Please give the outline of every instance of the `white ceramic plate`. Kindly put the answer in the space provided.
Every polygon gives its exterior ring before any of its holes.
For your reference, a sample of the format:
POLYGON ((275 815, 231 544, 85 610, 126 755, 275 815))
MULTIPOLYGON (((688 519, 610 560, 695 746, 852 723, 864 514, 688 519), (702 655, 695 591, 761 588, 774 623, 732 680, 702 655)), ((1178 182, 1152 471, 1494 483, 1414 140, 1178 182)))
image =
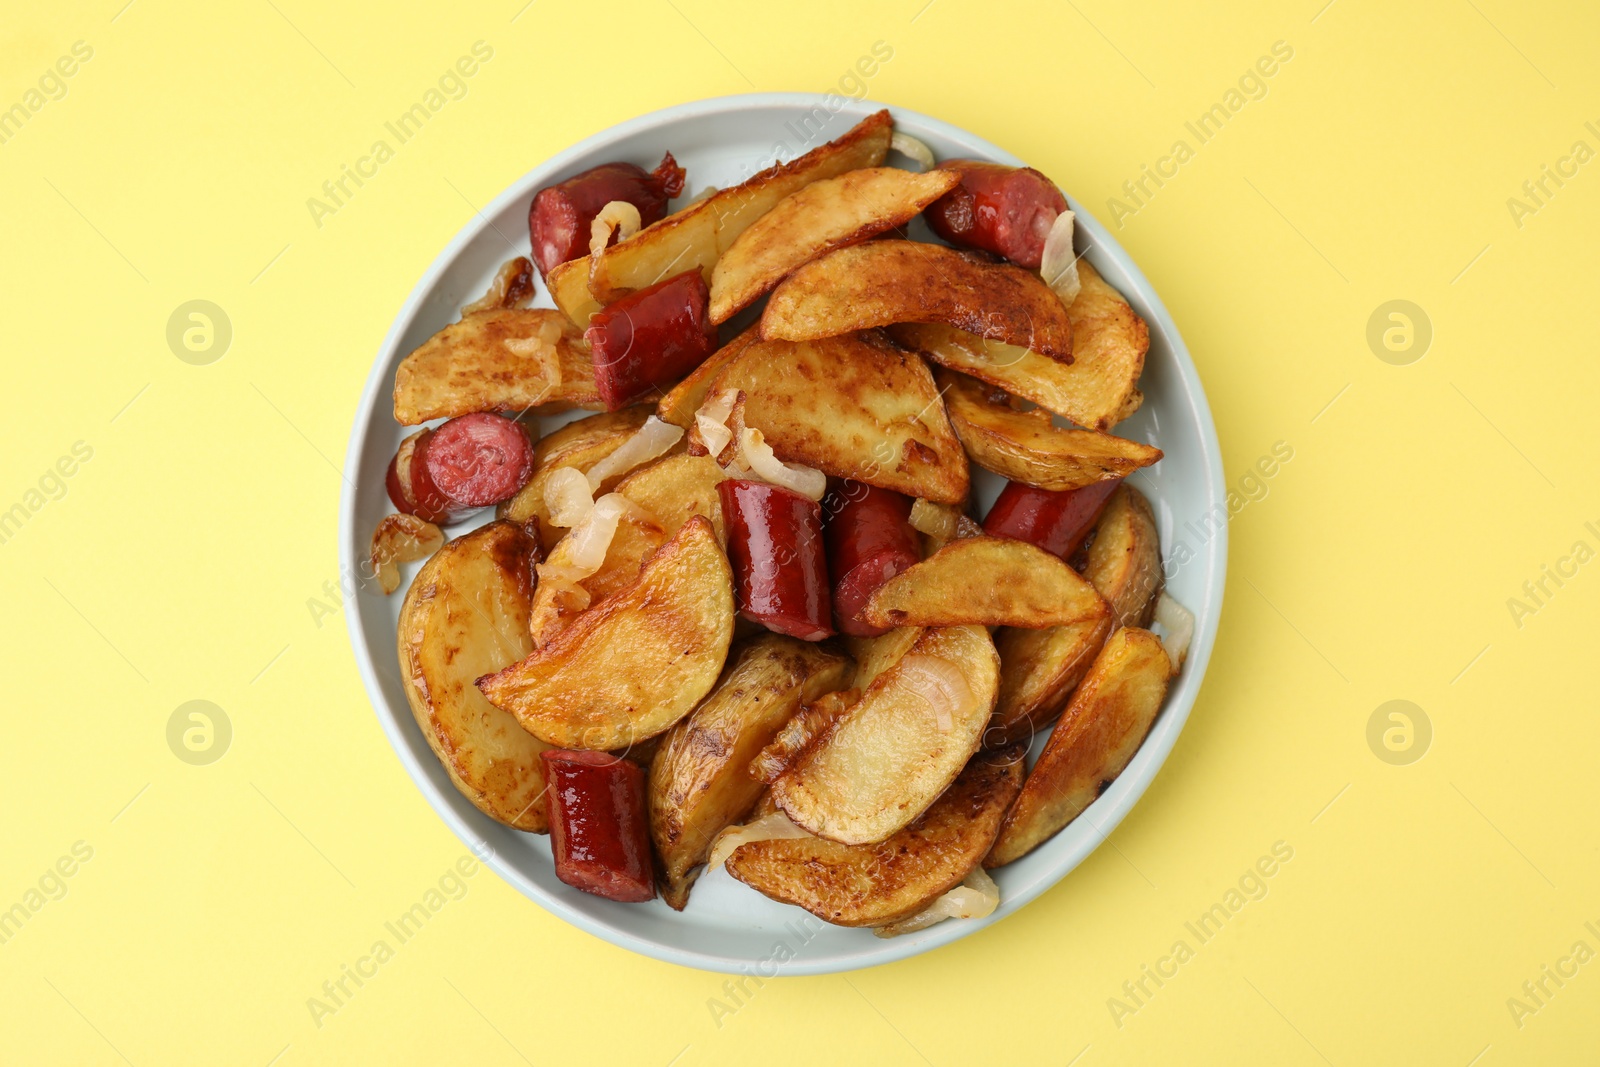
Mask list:
MULTIPOLYGON (((547 838, 511 830, 482 815, 454 789, 412 718, 399 678, 394 640, 402 594, 387 597, 364 588, 347 615, 357 661, 378 718, 407 771, 447 825, 509 882, 547 910, 608 941, 658 959, 723 972, 814 974, 849 970, 902 959, 956 940, 1011 915, 1060 880, 1100 844, 1138 800, 1168 755, 1193 705, 1213 647, 1224 587, 1227 530, 1212 519, 1226 493, 1213 421, 1194 366, 1163 304, 1131 260, 1101 226, 1074 201, 1078 214, 1078 246, 1149 324, 1151 343, 1143 377, 1144 407, 1117 432, 1162 447, 1166 458, 1134 479, 1154 504, 1168 565, 1168 591, 1196 613, 1198 627, 1187 663, 1149 736, 1129 767, 1080 818, 1029 856, 994 873, 1003 895, 998 911, 983 920, 950 920, 917 934, 884 940, 867 931, 826 926, 799 909, 768 900, 720 871, 701 877, 684 912, 676 914, 658 899, 645 905, 615 903, 568 888, 554 876, 547 838), (1180 540, 1194 556, 1175 570, 1170 562, 1180 540)), ((689 173, 688 196, 710 185, 727 188, 780 158, 790 159, 841 133, 881 105, 852 101, 830 116, 823 97, 806 94, 751 94, 683 104, 629 121, 589 138, 533 169, 466 225, 418 282, 382 343, 357 411, 346 461, 339 539, 342 574, 359 574, 374 525, 391 508, 384 489, 384 469, 406 432, 392 418, 391 393, 395 368, 403 356, 459 315, 460 306, 483 293, 500 262, 528 251, 526 212, 536 190, 603 162, 626 160, 651 168, 669 148, 689 173)), ((897 128, 925 141, 939 158, 976 157, 1015 165, 1026 162, 971 134, 936 119, 893 108, 897 128)), ((975 487, 981 509, 993 501, 1000 481, 986 474, 975 487)), ((545 431, 574 416, 546 420, 545 431)), ((893 153, 890 163, 912 165, 893 153)))

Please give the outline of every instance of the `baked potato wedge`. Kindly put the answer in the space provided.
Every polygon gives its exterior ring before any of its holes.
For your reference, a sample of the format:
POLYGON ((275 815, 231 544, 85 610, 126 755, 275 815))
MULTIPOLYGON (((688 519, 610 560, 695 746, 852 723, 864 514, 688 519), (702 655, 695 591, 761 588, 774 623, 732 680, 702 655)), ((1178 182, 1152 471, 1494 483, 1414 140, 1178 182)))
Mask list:
POLYGON ((767 292, 792 270, 828 251, 860 242, 910 221, 928 205, 961 182, 954 170, 931 170, 919 173, 884 167, 867 167, 813 182, 793 193, 748 226, 723 252, 711 274, 709 314, 713 322, 722 323, 767 292))
POLYGON ((916 819, 945 790, 978 747, 993 706, 1000 665, 987 631, 979 625, 927 630, 898 662, 878 676, 795 768, 772 783, 773 799, 794 823, 812 833, 847 845, 881 842, 916 819))
POLYGON ((824 254, 793 271, 773 291, 760 320, 761 337, 767 340, 807 341, 896 323, 937 322, 1066 363, 1073 361, 1073 328, 1065 306, 1037 275, 1013 265, 989 261, 944 246, 906 240, 885 239, 846 247, 824 254))
MULTIPOLYGON (((576 583, 586 593, 586 602, 576 603, 569 587, 553 582, 541 583, 535 590, 531 627, 534 646, 539 648, 584 610, 625 587, 637 576, 644 561, 696 514, 709 519, 720 547, 727 545, 717 484, 727 477, 712 458, 675 453, 662 457, 623 477, 614 490, 641 507, 643 514, 623 516, 618 522, 599 570, 576 583)), ((573 565, 576 548, 572 537, 563 537, 546 556, 546 563, 556 567, 573 565)))
POLYGON ((982 536, 953 540, 924 560, 895 575, 871 594, 859 617, 876 627, 985 625, 1041 629, 1109 616, 1109 606, 1093 587, 1060 558, 1026 542, 1004 538, 982 536))
POLYGON ((1022 412, 1011 406, 1003 391, 942 367, 935 374, 952 427, 974 464, 1012 480, 1050 491, 1067 491, 1100 481, 1124 477, 1163 458, 1160 448, 1095 431, 1054 426, 1049 410, 1038 407, 1022 412))
POLYGON ((759 340, 757 327, 752 325, 713 353, 694 370, 665 393, 657 404, 657 414, 664 421, 692 431, 697 411, 705 403, 715 377, 747 347, 759 340))
POLYGON ((1109 614, 1075 623, 1043 629, 1001 627, 992 636, 1001 660, 1000 678, 995 709, 984 738, 985 747, 995 747, 1016 742, 1027 742, 1054 722, 1114 627, 1114 618, 1109 614))
POLYGON ((685 716, 714 685, 726 658, 733 631, 734 607, 731 570, 708 519, 697 514, 648 559, 632 583, 582 614, 541 648, 508 667, 478 679, 478 687, 492 704, 514 715, 527 731, 552 745, 571 749, 616 750, 663 732, 685 716))
POLYGON ((1165 580, 1155 518, 1149 503, 1138 490, 1125 483, 1114 491, 1097 523, 1087 551, 1087 561, 1082 574, 1110 604, 1115 626, 1148 627, 1165 580))
POLYGON ((662 896, 676 911, 684 908, 691 886, 715 836, 751 810, 765 786, 748 774, 749 764, 801 707, 848 681, 853 666, 847 657, 822 646, 771 633, 753 639, 730 655, 730 662, 713 691, 665 736, 651 764, 648 785, 650 827, 663 875, 662 896))
POLYGON ((779 459, 941 503, 963 503, 969 491, 970 475, 966 455, 948 422, 930 371, 918 357, 875 334, 848 334, 800 343, 777 341, 750 344, 713 378, 710 391, 741 390, 745 393, 744 423, 760 430, 779 459))
MULTIPOLYGON (((621 446, 641 427, 652 412, 648 405, 638 405, 611 412, 604 412, 579 419, 556 430, 536 443, 534 453, 534 469, 529 481, 516 495, 497 507, 498 517, 521 523, 537 518, 543 548, 548 553, 563 535, 564 529, 553 526, 545 502, 545 487, 552 472, 563 467, 572 467, 585 472, 621 446)), ((619 479, 611 479, 599 486, 598 493, 609 492, 619 479)))
POLYGON ((1088 429, 1105 431, 1135 412, 1143 398, 1135 386, 1142 372, 1149 341, 1148 327, 1116 290, 1104 281, 1086 259, 1078 261, 1082 289, 1067 313, 1072 322, 1074 361, 1066 366, 1023 348, 936 323, 905 323, 889 329, 896 340, 938 363, 1000 387, 1014 395, 1033 402, 1088 429))
POLYGON ((1104 785, 1117 778, 1140 747, 1164 700, 1173 665, 1159 638, 1146 629, 1125 628, 1115 631, 1101 649, 1048 740, 1002 826, 984 866, 998 867, 1022 857, 1070 823, 1098 797, 1104 785))
POLYGON ((711 281, 710 273, 718 258, 749 225, 794 192, 814 181, 830 178, 851 170, 881 165, 888 151, 893 123, 886 109, 867 117, 838 139, 822 145, 791 162, 773 165, 742 183, 689 205, 605 250, 598 260, 587 256, 552 268, 545 281, 557 306, 577 325, 585 327, 591 314, 601 306, 690 268, 699 267, 711 281))
POLYGON ((402 360, 396 372, 393 396, 395 420, 404 426, 481 411, 555 413, 573 408, 604 408, 596 388, 593 362, 581 331, 562 315, 550 309, 530 309, 513 307, 471 312, 441 330, 402 360), (559 379, 552 381, 551 367, 559 367, 559 379))
POLYGON ((846 926, 882 926, 913 915, 960 882, 977 866, 991 845, 1005 811, 1015 798, 1023 777, 1022 749, 1014 748, 973 758, 944 793, 917 819, 882 842, 868 845, 846 845, 816 837, 749 841, 733 850, 726 860, 727 870, 736 878, 773 899, 803 908, 829 923, 846 926))
POLYGON ((531 569, 539 546, 519 525, 499 520, 449 542, 422 566, 402 601, 397 641, 401 680, 416 723, 458 790, 482 812, 501 823, 526 831, 546 832, 545 779, 539 753, 549 746, 526 732, 513 716, 487 702, 474 684, 476 677, 518 661, 530 651, 528 620, 534 581, 531 569))
POLYGON ((810 747, 820 740, 844 712, 860 698, 860 691, 854 688, 827 692, 804 706, 779 729, 768 743, 750 762, 748 772, 752 780, 768 785, 796 765, 810 747))

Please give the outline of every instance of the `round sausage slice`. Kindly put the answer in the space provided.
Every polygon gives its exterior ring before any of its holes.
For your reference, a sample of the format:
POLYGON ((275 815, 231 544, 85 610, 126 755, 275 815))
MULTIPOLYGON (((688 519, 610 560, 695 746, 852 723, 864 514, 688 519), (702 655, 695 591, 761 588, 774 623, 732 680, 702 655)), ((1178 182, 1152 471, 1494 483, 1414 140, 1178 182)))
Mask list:
POLYGON ((972 160, 952 160, 939 164, 939 169, 957 170, 962 183, 925 209, 925 218, 935 235, 955 246, 981 249, 999 255, 1024 268, 1036 270, 1040 267, 1045 241, 1058 215, 1067 210, 1067 201, 1058 188, 1038 170, 972 160))
POLYGON ((668 152, 653 173, 634 164, 622 162, 603 164, 539 191, 530 205, 529 226, 533 256, 542 276, 561 263, 588 255, 591 223, 607 202, 627 201, 639 210, 643 227, 658 221, 665 216, 668 201, 682 193, 685 173, 668 152))
POLYGON ((418 506, 437 510, 436 494, 448 504, 469 508, 489 506, 510 498, 526 483, 533 469, 533 447, 523 426, 500 415, 478 412, 451 419, 427 436, 416 446, 411 489, 418 506))

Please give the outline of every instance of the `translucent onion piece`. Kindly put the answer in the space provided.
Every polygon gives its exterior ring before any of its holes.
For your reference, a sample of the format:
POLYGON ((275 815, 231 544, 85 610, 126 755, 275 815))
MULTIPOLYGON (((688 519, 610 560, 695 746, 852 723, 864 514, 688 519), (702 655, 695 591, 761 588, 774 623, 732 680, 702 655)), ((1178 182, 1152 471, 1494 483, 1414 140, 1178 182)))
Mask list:
POLYGON ((955 538, 959 519, 961 513, 959 509, 948 505, 941 505, 918 497, 913 504, 909 519, 910 525, 919 532, 941 541, 948 541, 955 538))
POLYGON ((602 565, 620 519, 626 517, 648 518, 647 513, 637 504, 619 493, 609 493, 597 500, 588 515, 566 535, 571 547, 565 552, 565 562, 586 578, 597 572, 602 565))
POLYGON ((399 574, 398 563, 416 561, 432 554, 442 547, 444 540, 442 532, 438 526, 411 515, 395 513, 385 516, 378 524, 373 534, 370 548, 370 560, 373 571, 384 594, 392 594, 399 586, 399 574))
POLYGON ((1161 640, 1171 659, 1174 675, 1181 669, 1194 633, 1195 621, 1193 614, 1175 599, 1163 592, 1156 605, 1154 622, 1161 628, 1161 640))
POLYGON ((941 731, 949 732, 958 713, 963 718, 978 699, 958 665, 946 659, 922 654, 908 654, 897 663, 898 684, 922 698, 929 706, 941 731))
POLYGON ((890 148, 921 164, 925 169, 934 167, 936 161, 932 151, 923 141, 904 133, 895 130, 891 138, 890 148))
POLYGON ((807 831, 794 824, 785 813, 780 811, 769 814, 746 825, 727 826, 714 840, 707 862, 707 871, 719 868, 734 850, 747 843, 769 840, 801 839, 813 836, 807 831))
POLYGON ((484 295, 461 309, 463 315, 485 310, 523 306, 533 297, 533 287, 531 279, 532 265, 526 257, 515 257, 502 264, 484 295))
POLYGON ((1079 293, 1081 285, 1073 243, 1075 216, 1072 211, 1068 210, 1058 215, 1046 239, 1042 254, 1040 274, 1050 288, 1055 291, 1064 305, 1070 307, 1079 293))
POLYGON ((680 427, 667 423, 653 415, 617 449, 594 465, 586 474, 590 492, 596 491, 608 479, 625 473, 664 454, 681 439, 685 431, 680 427))
POLYGON ((998 905, 1000 896, 998 887, 981 865, 973 869, 960 885, 944 893, 921 911, 910 917, 874 930, 876 936, 887 938, 917 932, 950 918, 979 918, 991 914, 998 905))
POLYGON ((732 439, 732 432, 726 425, 739 398, 741 392, 732 388, 718 391, 707 398, 695 412, 695 426, 701 440, 713 458, 719 457, 732 439))
POLYGON ((562 467, 552 472, 546 480, 544 488, 544 501, 552 526, 570 529, 579 525, 589 514, 594 505, 590 482, 582 472, 572 467, 562 467))
POLYGON ((755 475, 762 480, 796 492, 813 500, 820 500, 826 491, 826 476, 820 471, 804 466, 784 463, 777 458, 759 430, 747 427, 740 435, 739 456, 755 475))
POLYGON ((641 229, 642 221, 637 207, 628 201, 612 201, 607 203, 595 217, 591 224, 590 255, 598 257, 608 245, 612 234, 620 229, 618 240, 626 240, 641 229))

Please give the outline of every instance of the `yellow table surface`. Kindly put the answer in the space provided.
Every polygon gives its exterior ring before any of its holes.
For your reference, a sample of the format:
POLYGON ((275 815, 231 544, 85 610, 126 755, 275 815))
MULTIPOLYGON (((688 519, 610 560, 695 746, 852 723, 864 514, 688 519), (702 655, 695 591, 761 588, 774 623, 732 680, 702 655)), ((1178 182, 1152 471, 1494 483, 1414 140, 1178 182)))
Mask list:
POLYGON ((0 902, 0 1061, 67 1064, 632 1063, 1028 1063, 1536 1064, 1593 1062, 1600 1013, 1600 857, 1596 854, 1594 648, 1600 590, 1593 322, 1600 207, 1600 19, 1591 6, 1467 0, 1118 5, 1101 0, 995 5, 959 0, 749 5, 703 0, 584 5, 539 0, 416 5, 95 0, 8 9, 0 40, 0 119, 7 417, 0 424, 0 632, 7 678, 0 902), (747 984, 630 955, 550 916, 485 870, 446 884, 459 895, 331 1012, 311 1004, 464 854, 391 753, 361 688, 340 609, 335 531, 342 459, 356 401, 381 338, 416 279, 473 211, 546 156, 613 123, 680 101, 754 90, 832 90, 940 115, 1031 160, 1111 226, 1169 306, 1208 388, 1230 481, 1249 502, 1234 516, 1226 608, 1206 685, 1167 766, 1106 847, 1019 915, 947 949, 863 973, 747 984), (477 42, 492 53, 431 121, 331 215, 306 205, 477 42), (220 306, 233 330, 225 356, 202 366, 175 358, 167 321, 192 299, 220 306), (168 745, 168 720, 194 699, 217 705, 232 725, 224 759, 191 766, 168 745), (1219 903, 1228 920, 1202 940, 1189 926, 1219 903), (1269 480, 1251 473, 1277 447, 1293 452, 1269 480), (875 47, 893 52, 867 79, 851 72, 875 47))

